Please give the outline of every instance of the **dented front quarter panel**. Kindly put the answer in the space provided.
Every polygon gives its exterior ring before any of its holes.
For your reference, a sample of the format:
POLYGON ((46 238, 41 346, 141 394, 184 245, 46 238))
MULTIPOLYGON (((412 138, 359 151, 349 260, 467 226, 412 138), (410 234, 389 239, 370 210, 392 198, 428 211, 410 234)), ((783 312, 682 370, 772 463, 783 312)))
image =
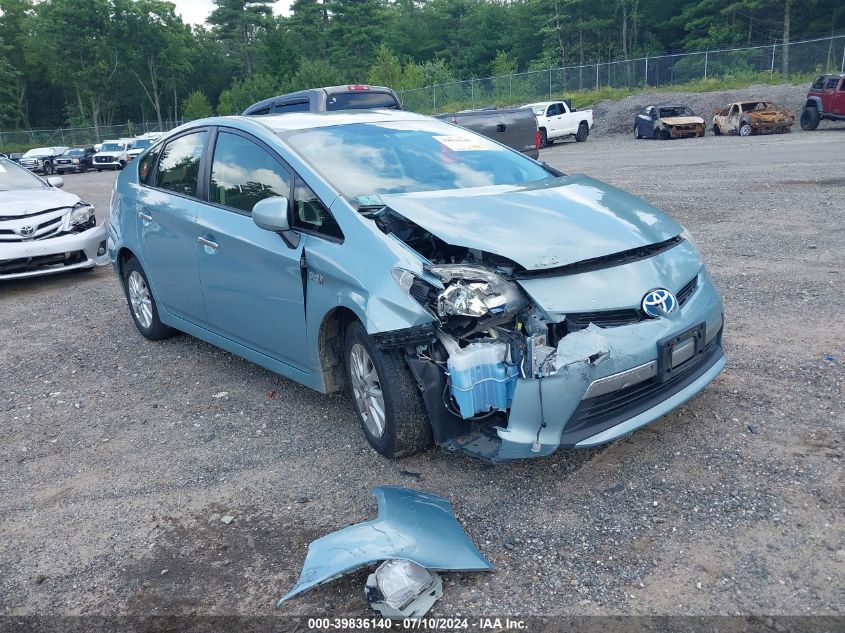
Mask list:
POLYGON ((286 600, 313 587, 365 566, 389 559, 409 560, 432 571, 491 571, 495 569, 469 538, 458 522, 448 501, 442 497, 402 488, 385 486, 373 489, 378 507, 378 515, 376 519, 348 527, 320 538, 310 543, 300 576, 295 586, 277 602, 277 606, 286 600))

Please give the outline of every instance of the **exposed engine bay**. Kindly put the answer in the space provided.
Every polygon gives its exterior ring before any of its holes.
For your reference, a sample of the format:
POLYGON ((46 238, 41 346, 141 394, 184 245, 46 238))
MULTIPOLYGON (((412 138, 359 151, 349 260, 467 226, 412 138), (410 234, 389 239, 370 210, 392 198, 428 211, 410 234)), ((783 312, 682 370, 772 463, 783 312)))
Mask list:
POLYGON ((433 341, 415 348, 416 359, 437 365, 445 380, 442 396, 442 403, 450 413, 466 420, 482 420, 509 410, 518 378, 542 378, 556 373, 557 333, 565 330, 550 326, 514 279, 514 274, 523 271, 519 265, 503 257, 477 250, 450 245, 385 206, 370 216, 383 232, 392 234, 432 262, 424 268, 442 283, 440 288, 410 273, 397 281, 437 319, 433 341))

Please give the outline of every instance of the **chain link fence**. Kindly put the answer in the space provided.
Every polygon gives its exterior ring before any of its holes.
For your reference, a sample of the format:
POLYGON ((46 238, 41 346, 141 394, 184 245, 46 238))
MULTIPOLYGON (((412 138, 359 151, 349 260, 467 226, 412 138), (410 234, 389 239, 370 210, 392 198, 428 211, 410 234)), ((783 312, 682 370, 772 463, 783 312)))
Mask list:
POLYGON ((577 91, 599 90, 603 88, 620 88, 633 90, 664 87, 704 80, 728 77, 747 77, 751 80, 826 72, 845 72, 845 35, 790 42, 786 47, 783 43, 749 47, 653 55, 638 58, 569 66, 438 84, 421 88, 400 91, 403 107, 408 110, 426 113, 453 111, 458 109, 522 103, 562 96, 577 91))
POLYGON ((105 126, 76 128, 32 129, 0 132, 0 150, 5 152, 22 151, 29 148, 59 146, 89 146, 110 139, 130 138, 152 132, 163 132, 168 131, 182 124, 181 120, 174 121, 168 120, 159 125, 158 121, 105 126))

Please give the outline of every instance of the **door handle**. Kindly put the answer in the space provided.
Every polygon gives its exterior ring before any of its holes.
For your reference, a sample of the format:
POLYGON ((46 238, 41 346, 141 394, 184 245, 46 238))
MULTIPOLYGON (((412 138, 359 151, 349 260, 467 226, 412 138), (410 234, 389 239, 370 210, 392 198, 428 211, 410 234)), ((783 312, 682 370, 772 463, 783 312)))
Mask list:
POLYGON ((150 222, 153 220, 152 216, 143 212, 138 212, 138 216, 142 221, 146 222, 150 222))
POLYGON ((219 248, 219 244, 217 243, 202 237, 198 237, 197 240, 201 245, 211 248, 212 250, 216 250, 219 248))

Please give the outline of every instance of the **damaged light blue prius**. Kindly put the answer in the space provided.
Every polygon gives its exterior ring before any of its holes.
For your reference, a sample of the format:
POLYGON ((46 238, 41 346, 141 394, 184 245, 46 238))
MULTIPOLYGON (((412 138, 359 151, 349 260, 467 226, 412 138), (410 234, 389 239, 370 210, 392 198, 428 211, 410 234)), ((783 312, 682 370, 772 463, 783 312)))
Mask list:
POLYGON ((375 451, 397 458, 436 444, 493 461, 545 456, 562 447, 587 447, 615 440, 660 417, 701 391, 724 368, 722 301, 686 229, 648 203, 592 178, 562 173, 472 132, 408 111, 356 111, 214 118, 189 123, 159 140, 119 175, 112 198, 108 248, 139 331, 152 340, 184 331, 320 391, 350 389, 364 433, 375 451))

